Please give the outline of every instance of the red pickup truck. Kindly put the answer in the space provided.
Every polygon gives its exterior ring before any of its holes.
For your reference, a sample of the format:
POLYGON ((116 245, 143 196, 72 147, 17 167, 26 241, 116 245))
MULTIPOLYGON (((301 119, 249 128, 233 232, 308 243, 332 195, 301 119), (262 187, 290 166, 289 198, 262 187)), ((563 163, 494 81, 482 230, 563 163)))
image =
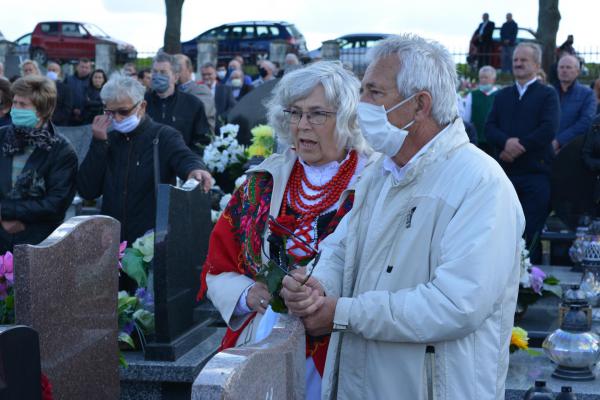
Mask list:
POLYGON ((95 59, 95 44, 100 43, 112 43, 116 45, 116 56, 118 64, 136 60, 137 52, 134 46, 125 42, 112 38, 95 25, 87 23, 59 21, 52 22, 41 22, 37 24, 31 36, 30 57, 41 65, 45 64, 48 60, 69 61, 84 58, 95 59))

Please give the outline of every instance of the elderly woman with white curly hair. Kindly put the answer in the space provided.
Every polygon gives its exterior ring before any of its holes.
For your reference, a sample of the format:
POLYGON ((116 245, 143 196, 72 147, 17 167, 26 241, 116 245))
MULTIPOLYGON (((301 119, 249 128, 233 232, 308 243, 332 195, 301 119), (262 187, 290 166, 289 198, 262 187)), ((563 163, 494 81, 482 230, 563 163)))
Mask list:
MULTIPOLYGON (((356 111, 359 100, 359 81, 338 62, 319 62, 286 74, 275 88, 273 97, 267 105, 269 123, 274 129, 281 144, 290 147, 282 154, 275 154, 249 171, 247 180, 235 193, 216 225, 211 236, 208 255, 203 271, 201 298, 206 290, 209 297, 229 327, 220 349, 256 342, 269 333, 269 329, 258 329, 262 319, 273 321, 276 317, 269 304, 276 308, 277 296, 273 299, 266 285, 255 280, 258 270, 271 258, 283 255, 297 265, 304 265, 314 258, 320 242, 336 228, 340 220, 351 208, 354 200, 353 187, 357 177, 373 159, 358 127, 356 111), (278 248, 277 243, 285 243, 285 249, 278 248), (276 222, 268 222, 270 215, 276 222), (275 236, 282 240, 268 240, 275 236)), ((307 337, 307 397, 319 397, 320 383, 329 336, 307 337)))

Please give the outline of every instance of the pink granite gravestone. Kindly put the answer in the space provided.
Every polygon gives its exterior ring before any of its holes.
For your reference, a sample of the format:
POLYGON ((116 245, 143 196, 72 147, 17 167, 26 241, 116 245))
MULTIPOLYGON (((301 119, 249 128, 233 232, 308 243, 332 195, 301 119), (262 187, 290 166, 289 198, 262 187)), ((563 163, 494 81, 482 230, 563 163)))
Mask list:
POLYGON ((117 399, 119 394, 117 327, 118 255, 120 228, 119 222, 107 216, 83 216, 69 219, 53 232, 48 238, 38 245, 17 245, 14 252, 15 290, 15 314, 17 323, 30 326, 39 333, 41 366, 51 382, 55 399, 117 399))

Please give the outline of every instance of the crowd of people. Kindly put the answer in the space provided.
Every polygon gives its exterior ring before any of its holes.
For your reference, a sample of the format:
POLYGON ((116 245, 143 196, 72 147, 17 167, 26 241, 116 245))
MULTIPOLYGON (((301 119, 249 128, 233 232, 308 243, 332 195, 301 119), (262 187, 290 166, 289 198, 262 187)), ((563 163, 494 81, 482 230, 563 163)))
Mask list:
MULTIPOLYGON (((256 87, 280 77, 267 104, 268 121, 286 150, 251 168, 214 227, 201 280, 201 296, 208 296, 228 326, 221 349, 255 343, 266 336, 279 318, 272 306, 276 296, 306 327, 306 398, 396 398, 399 392, 407 398, 503 399, 511 331, 520 275, 521 237, 532 243, 542 229, 550 207, 550 173, 553 159, 574 140, 583 141, 590 168, 600 170, 596 156, 600 148, 600 119, 593 90, 578 83, 579 60, 565 50, 556 63, 557 84, 540 82, 542 52, 538 44, 505 42, 515 83, 502 88, 496 86, 496 69, 484 64, 479 70, 479 86, 465 97, 457 96, 457 69, 448 50, 438 43, 415 35, 400 35, 381 40, 370 52, 371 61, 361 82, 338 61, 318 61, 300 68, 297 57, 290 54, 283 69, 268 60, 260 60, 255 80, 244 73, 242 57, 234 57, 227 65, 201 64, 201 77, 194 77, 191 60, 184 55, 157 54, 150 69, 138 71, 131 63, 109 78, 88 59, 79 60, 74 74, 61 80, 61 66, 49 61, 45 77, 31 59, 22 64, 22 75, 12 83, 0 78, 0 251, 11 250, 16 243, 38 243, 60 224, 76 192, 88 201, 102 196, 101 213, 121 221, 121 240, 132 242, 154 226, 157 184, 194 179, 209 191, 213 180, 201 159, 202 149, 236 103, 256 87), (80 167, 71 145, 57 132, 55 125, 91 124, 93 139, 80 167), (262 267, 272 261, 293 264, 276 294, 259 276, 262 267)), ((492 23, 486 13, 476 33, 482 47, 492 23)), ((509 13, 507 33, 517 28, 509 13)))

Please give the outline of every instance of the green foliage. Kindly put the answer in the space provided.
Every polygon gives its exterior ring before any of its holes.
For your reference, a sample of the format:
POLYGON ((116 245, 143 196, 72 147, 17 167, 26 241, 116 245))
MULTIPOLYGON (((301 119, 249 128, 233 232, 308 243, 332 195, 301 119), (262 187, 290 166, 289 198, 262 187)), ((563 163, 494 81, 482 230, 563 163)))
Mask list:
POLYGON ((122 268, 125 273, 130 277, 135 280, 139 287, 145 287, 147 283, 147 274, 143 259, 143 254, 139 250, 132 248, 127 248, 124 253, 122 260, 122 268))

